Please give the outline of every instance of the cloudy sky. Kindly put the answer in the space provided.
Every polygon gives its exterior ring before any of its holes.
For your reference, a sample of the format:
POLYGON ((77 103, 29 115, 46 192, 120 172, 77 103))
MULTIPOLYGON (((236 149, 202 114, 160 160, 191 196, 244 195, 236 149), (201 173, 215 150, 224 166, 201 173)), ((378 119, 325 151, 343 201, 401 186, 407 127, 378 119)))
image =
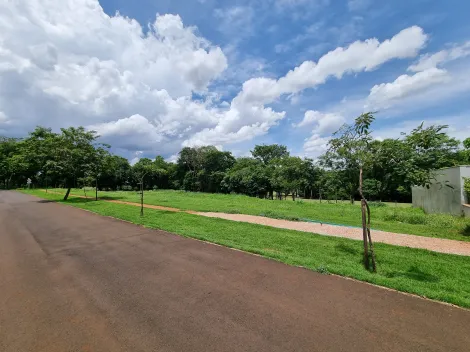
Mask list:
POLYGON ((395 137, 402 131, 408 131, 421 122, 449 124, 452 135, 462 139, 470 136, 470 2, 459 0, 438 1, 433 0, 161 0, 2 0, 0 4, 0 135, 22 137, 37 125, 54 128, 82 125, 99 132, 103 141, 110 143, 114 151, 126 157, 162 155, 170 159, 183 147, 211 144, 243 156, 257 143, 285 143, 295 155, 315 157, 322 152, 332 132, 364 111, 378 111, 374 132, 378 138, 395 137))

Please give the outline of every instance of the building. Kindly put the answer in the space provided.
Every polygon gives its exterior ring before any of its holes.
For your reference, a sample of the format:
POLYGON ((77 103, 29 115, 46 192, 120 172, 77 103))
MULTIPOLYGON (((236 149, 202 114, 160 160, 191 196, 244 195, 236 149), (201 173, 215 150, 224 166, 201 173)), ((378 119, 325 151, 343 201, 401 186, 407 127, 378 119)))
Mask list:
POLYGON ((470 178, 470 166, 457 166, 434 171, 434 176, 435 180, 429 186, 429 188, 416 186, 412 187, 412 202, 414 207, 420 207, 427 213, 446 213, 459 216, 463 215, 470 217, 470 201, 464 190, 464 178, 470 178))

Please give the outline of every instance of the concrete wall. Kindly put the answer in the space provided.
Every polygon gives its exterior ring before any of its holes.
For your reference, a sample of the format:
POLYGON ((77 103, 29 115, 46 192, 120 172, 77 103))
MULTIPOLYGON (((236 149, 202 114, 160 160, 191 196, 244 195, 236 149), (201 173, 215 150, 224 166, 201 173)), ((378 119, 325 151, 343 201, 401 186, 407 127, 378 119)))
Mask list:
POLYGON ((465 197, 466 197, 463 187, 463 181, 462 177, 470 177, 470 166, 465 166, 461 167, 458 167, 442 169, 435 172, 435 180, 428 190, 426 187, 412 187, 412 198, 413 206, 423 208, 426 213, 446 213, 454 215, 462 215, 464 211, 462 205, 466 201, 465 197))

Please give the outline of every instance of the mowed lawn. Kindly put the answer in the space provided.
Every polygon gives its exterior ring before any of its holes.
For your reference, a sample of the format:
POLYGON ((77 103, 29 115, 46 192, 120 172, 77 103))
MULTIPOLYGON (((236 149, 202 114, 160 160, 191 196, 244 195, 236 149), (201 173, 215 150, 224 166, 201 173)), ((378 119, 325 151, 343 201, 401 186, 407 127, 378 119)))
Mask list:
MULTIPOLYGON (((139 208, 102 201, 95 201, 78 198, 70 198, 66 204, 88 210, 102 215, 109 216, 128 221, 151 228, 164 230, 184 236, 207 241, 257 254, 292 265, 300 266, 323 273, 331 273, 349 277, 379 285, 470 308, 470 257, 451 255, 431 252, 424 250, 393 246, 379 243, 375 244, 378 266, 378 272, 374 274, 365 270, 362 265, 361 242, 347 239, 329 237, 244 223, 204 217, 185 213, 178 213, 146 209, 144 217, 139 217, 139 208)), ((36 190, 23 192, 63 203, 61 196, 36 190)), ((177 206, 179 203, 163 204, 177 206)))
MULTIPOLYGON (((312 201, 270 200, 255 198, 242 195, 234 195, 199 193, 169 190, 145 191, 144 200, 146 204, 166 206, 180 209, 207 212, 222 212, 264 216, 274 218, 294 220, 308 220, 350 226, 361 226, 361 214, 358 202, 354 205, 344 202, 338 203, 316 202, 312 201)), ((373 229, 422 236, 444 238, 463 241, 470 241, 470 219, 442 214, 426 214, 420 209, 389 204, 383 207, 371 207, 372 219, 371 225, 373 229)), ((99 197, 134 202, 140 202, 140 193, 132 191, 122 192, 99 192, 99 197)), ((72 190, 72 194, 83 195, 83 190, 72 190)), ((65 193, 65 189, 54 189, 55 192, 65 193)), ((90 196, 95 195, 90 191, 90 196)))

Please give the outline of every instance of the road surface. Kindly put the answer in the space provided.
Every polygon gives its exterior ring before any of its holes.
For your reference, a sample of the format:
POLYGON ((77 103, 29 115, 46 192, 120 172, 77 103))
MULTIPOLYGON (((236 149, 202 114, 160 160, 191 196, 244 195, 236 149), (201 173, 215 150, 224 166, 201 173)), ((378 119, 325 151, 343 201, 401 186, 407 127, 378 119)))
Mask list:
POLYGON ((245 253, 159 231, 147 229, 73 208, 14 192, 0 192, 0 352, 54 351, 271 351, 468 351, 470 344, 470 311, 433 302, 357 282, 289 266, 245 253))

